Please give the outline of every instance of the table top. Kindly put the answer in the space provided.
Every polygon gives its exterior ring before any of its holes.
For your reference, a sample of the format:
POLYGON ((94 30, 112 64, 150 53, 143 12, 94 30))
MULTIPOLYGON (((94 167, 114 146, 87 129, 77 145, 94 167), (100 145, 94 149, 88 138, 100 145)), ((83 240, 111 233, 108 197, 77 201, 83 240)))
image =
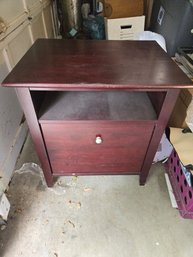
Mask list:
POLYGON ((44 89, 54 88, 73 89, 148 89, 189 88, 193 88, 193 84, 187 77, 168 56, 160 46, 154 41, 112 41, 104 40, 100 41, 94 40, 74 40, 52 39, 38 39, 14 68, 2 84, 11 87, 24 87, 44 89))

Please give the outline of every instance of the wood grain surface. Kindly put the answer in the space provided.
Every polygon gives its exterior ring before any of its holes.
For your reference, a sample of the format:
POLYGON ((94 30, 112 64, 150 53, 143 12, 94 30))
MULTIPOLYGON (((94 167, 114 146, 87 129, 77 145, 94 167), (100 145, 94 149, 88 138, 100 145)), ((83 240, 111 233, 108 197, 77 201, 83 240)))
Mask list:
POLYGON ((58 88, 71 89, 85 89, 89 90, 96 89, 144 89, 155 89, 193 87, 192 83, 187 77, 167 55, 155 41, 117 41, 105 40, 101 41, 89 40, 78 40, 39 39, 35 43, 16 66, 8 76, 3 83, 5 86, 37 88, 48 89, 58 88))
POLYGON ((82 173, 95 174, 99 173, 108 174, 117 172, 117 174, 126 173, 140 173, 141 167, 143 163, 148 145, 151 137, 154 126, 153 122, 136 122, 129 123, 121 122, 102 124, 100 122, 89 124, 86 122, 75 124, 71 123, 61 124, 42 124, 42 129, 53 171, 53 174, 68 174, 73 173, 78 174, 82 173), (102 144, 96 144, 95 140, 97 135, 102 138, 102 144), (143 127, 143 133, 140 132, 143 127))

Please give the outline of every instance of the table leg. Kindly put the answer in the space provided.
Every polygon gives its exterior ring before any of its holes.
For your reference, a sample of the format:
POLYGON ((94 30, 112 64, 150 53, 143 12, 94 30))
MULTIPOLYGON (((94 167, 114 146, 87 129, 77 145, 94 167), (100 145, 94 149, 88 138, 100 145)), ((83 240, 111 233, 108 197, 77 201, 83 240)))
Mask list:
POLYGON ((172 89, 167 91, 166 96, 163 103, 158 119, 157 123, 155 126, 153 134, 147 151, 146 156, 143 163, 140 175, 140 182, 139 180, 140 185, 145 185, 147 177, 153 161, 155 155, 159 145, 161 139, 168 122, 171 113, 173 109, 178 96, 180 90, 176 89, 172 90, 172 89))
POLYGON ((44 174, 45 179, 47 184, 49 187, 53 186, 53 176, 46 149, 43 139, 40 127, 38 121, 34 106, 30 92, 28 88, 17 88, 16 91, 17 96, 19 100, 21 106, 25 115, 26 119, 32 138, 35 148, 41 163, 44 174))

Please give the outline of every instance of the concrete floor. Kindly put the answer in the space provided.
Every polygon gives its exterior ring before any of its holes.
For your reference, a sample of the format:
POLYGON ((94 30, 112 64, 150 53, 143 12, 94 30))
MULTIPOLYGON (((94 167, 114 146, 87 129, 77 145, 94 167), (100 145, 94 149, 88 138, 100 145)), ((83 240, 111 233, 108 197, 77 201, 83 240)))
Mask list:
MULTIPOLYGON (((138 186, 138 176, 102 176, 80 177, 65 177, 59 178, 54 189, 49 189, 44 185, 37 167, 33 165, 29 170, 29 165, 25 165, 22 172, 16 172, 13 178, 8 191, 8 197, 11 203, 11 208, 7 228, 0 232, 0 257, 16 257, 20 256, 29 257, 139 257, 193 257, 193 220, 186 220, 181 218, 177 210, 171 207, 164 176, 164 167, 158 163, 152 167, 147 184, 143 187, 138 186)), ((17 164, 17 169, 27 162, 38 162, 29 137, 17 164)))

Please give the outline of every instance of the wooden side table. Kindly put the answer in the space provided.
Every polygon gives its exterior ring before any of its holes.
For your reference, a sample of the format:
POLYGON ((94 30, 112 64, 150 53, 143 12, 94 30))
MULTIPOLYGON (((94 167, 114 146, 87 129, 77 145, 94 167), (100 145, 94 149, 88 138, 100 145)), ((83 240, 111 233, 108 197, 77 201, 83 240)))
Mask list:
POLYGON ((53 186, 53 176, 65 175, 122 174, 138 174, 140 178, 140 185, 144 185, 155 154, 169 117, 181 88, 189 88, 193 87, 191 82, 159 46, 155 41, 96 41, 40 39, 30 49, 3 82, 3 86, 16 88, 17 95, 24 112, 37 153, 41 162, 47 185, 53 186))

